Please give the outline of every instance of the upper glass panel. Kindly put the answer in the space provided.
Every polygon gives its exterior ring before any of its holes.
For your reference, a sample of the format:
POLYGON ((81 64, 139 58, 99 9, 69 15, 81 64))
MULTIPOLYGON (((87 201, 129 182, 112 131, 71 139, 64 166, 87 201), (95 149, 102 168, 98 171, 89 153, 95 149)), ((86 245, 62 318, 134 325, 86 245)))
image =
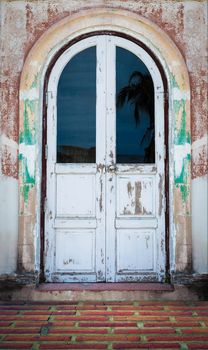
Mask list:
POLYGON ((116 50, 116 131, 116 163, 155 163, 155 134, 154 111, 154 85, 150 74, 144 63, 136 56, 123 48, 117 47, 116 50))
POLYGON ((58 86, 57 101, 57 163, 96 163, 96 87, 96 47, 91 47, 84 50, 73 57, 65 67, 61 75, 58 86))

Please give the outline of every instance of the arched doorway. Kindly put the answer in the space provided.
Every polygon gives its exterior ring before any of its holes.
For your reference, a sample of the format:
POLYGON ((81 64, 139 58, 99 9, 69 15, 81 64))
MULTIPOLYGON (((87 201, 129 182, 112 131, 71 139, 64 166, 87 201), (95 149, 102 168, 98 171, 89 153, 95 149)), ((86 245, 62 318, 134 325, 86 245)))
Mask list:
MULTIPOLYGON (((70 15, 48 29, 38 40, 30 51, 24 64, 20 84, 20 103, 19 116, 20 120, 19 139, 19 233, 18 260, 19 270, 33 273, 39 279, 43 269, 40 246, 43 246, 43 234, 40 215, 44 200, 41 207, 41 183, 43 179, 42 156, 42 149, 44 154, 44 144, 42 144, 42 133, 44 129, 43 111, 44 89, 44 82, 47 71, 52 61, 54 62, 69 42, 75 43, 79 37, 88 37, 89 33, 101 31, 115 32, 122 36, 128 36, 135 42, 139 41, 152 52, 162 67, 167 80, 169 108, 167 114, 169 135, 167 140, 169 161, 166 165, 169 170, 169 205, 167 209, 170 219, 166 226, 171 240, 166 245, 167 252, 166 256, 170 261, 170 270, 171 276, 178 272, 184 272, 191 266, 190 183, 191 185, 190 167, 190 88, 187 68, 181 53, 166 33, 153 23, 134 13, 120 9, 113 11, 109 8, 91 9, 70 15)), ((43 252, 47 249, 47 241, 45 246, 43 252)), ((163 248, 165 242, 161 241, 163 248)))
POLYGON ((165 278, 165 166, 164 105, 164 86, 158 67, 152 58, 143 48, 131 41, 118 36, 105 34, 93 36, 83 39, 72 45, 57 59, 51 71, 47 89, 47 160, 45 224, 45 277, 48 282, 70 282, 75 281, 84 282, 161 281, 165 278))

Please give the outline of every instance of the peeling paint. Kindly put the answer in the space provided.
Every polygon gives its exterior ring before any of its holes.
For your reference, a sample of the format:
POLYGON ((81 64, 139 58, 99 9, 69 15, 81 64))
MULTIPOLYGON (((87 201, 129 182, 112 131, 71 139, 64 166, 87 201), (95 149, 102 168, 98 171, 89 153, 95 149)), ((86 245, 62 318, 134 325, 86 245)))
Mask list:
MULTIPOLYGON (((175 166, 175 183, 178 184, 185 184, 187 183, 188 171, 189 166, 191 157, 190 154, 187 154, 186 156, 182 158, 182 166, 180 167, 175 166)), ((181 159, 180 162, 181 164, 181 159)), ((179 163, 178 161, 177 163, 179 163)))
POLYGON ((24 116, 23 127, 24 127, 23 131, 20 132, 20 143, 24 143, 27 145, 31 145, 35 144, 35 131, 34 126, 32 130, 30 129, 29 116, 30 113, 35 113, 36 101, 25 100, 24 103, 24 116))
POLYGON ((181 101, 174 100, 174 110, 177 115, 180 113, 181 113, 181 120, 180 127, 176 129, 175 130, 175 144, 177 145, 181 145, 186 143, 190 143, 190 132, 187 132, 186 129, 186 108, 185 110, 186 105, 186 101, 184 100, 179 100, 181 101))
POLYGON ((162 190, 163 186, 163 178, 160 173, 159 177, 160 176, 159 184, 158 189, 159 187, 159 208, 158 213, 160 217, 162 213, 163 195, 162 193, 164 192, 162 190))
POLYGON ((135 213, 136 215, 140 215, 142 214, 141 197, 141 192, 142 188, 141 186, 141 182, 136 182, 135 185, 135 213))
POLYGON ((134 188, 131 184, 132 183, 128 182, 127 187, 127 189, 129 197, 131 197, 133 192, 134 188))

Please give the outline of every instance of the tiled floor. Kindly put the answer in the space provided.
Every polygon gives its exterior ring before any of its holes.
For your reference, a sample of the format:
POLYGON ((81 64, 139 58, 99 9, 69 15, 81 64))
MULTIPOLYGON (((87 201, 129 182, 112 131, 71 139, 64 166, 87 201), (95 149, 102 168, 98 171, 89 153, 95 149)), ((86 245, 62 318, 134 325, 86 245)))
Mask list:
POLYGON ((34 350, 43 349, 153 349, 179 349, 183 350, 196 349, 208 349, 208 301, 196 302, 156 302, 136 301, 134 302, 74 302, 54 304, 40 304, 36 303, 30 304, 0 304, 0 349, 30 349, 34 350))

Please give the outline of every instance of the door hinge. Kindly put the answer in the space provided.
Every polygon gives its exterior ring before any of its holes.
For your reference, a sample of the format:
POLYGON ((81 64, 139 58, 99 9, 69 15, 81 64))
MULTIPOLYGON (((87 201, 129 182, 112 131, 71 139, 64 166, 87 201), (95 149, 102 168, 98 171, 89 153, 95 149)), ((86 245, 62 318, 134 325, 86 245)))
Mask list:
POLYGON ((45 158, 47 161, 48 157, 48 145, 46 143, 45 148, 45 158))

